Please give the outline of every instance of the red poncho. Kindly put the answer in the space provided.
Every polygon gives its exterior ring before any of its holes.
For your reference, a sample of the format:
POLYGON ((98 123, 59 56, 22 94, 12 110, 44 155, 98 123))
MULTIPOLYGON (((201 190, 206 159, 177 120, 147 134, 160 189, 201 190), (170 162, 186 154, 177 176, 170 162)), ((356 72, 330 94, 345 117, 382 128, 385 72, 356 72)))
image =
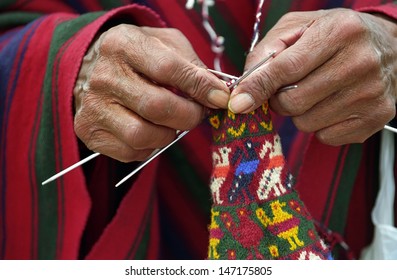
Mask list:
MULTIPOLYGON (((0 176, 0 259, 116 259, 205 258, 207 249, 210 200, 208 186, 211 169, 210 147, 211 139, 208 124, 202 124, 163 156, 148 166, 134 178, 118 189, 113 188, 114 184, 131 170, 136 164, 122 164, 103 156, 43 188, 41 182, 89 154, 74 134, 72 92, 82 59, 88 46, 98 30, 123 22, 141 26, 172 27, 180 29, 191 42, 199 56, 206 65, 211 66, 214 55, 211 50, 208 35, 202 27, 199 11, 185 9, 185 1, 134 1, 140 4, 127 5, 126 1, 66 1, 42 0, 22 1, 16 0, 9 4, 0 4, 0 115, 1 119, 0 176)), ((332 230, 328 241, 337 243, 343 239, 350 247, 356 256, 363 247, 371 241, 372 233, 370 215, 378 185, 378 135, 371 137, 366 143, 336 147, 325 146, 309 135, 297 134, 290 150, 289 161, 294 166, 301 166, 297 179, 297 188, 313 217, 324 227, 332 230), (302 147, 302 142, 305 147, 303 156, 295 153, 294 147, 302 147)), ((226 54, 222 61, 226 72, 239 75, 244 62, 244 54, 249 46, 256 7, 248 0, 226 0, 217 2, 212 12, 219 33, 226 37, 226 54)), ((312 10, 345 6, 370 12, 380 12, 397 19, 397 6, 378 0, 334 1, 293 0, 267 2, 265 14, 265 28, 269 29, 285 12, 297 10, 312 10)), ((280 121, 277 125, 282 129, 284 125, 280 121)))

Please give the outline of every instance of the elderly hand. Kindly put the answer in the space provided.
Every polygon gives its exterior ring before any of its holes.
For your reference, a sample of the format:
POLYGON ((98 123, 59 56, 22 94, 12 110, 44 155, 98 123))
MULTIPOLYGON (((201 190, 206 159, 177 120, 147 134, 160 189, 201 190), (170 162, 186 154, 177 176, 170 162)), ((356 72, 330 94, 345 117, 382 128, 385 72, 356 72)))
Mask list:
POLYGON ((176 130, 190 130, 199 124, 205 115, 205 107, 216 108, 227 108, 229 97, 229 91, 225 84, 206 70, 203 64, 196 55, 187 39, 178 31, 174 29, 141 27, 130 25, 119 25, 102 34, 89 50, 84 59, 74 91, 76 113, 75 118, 75 132, 90 150, 96 151, 124 162, 146 159, 157 148, 165 146, 176 137, 176 130), (174 94, 173 89, 177 89, 184 93, 186 97, 174 94))
POLYGON ((237 113, 248 113, 268 99, 273 110, 282 115, 290 116, 298 129, 305 132, 314 132, 321 142, 332 145, 338 145, 364 141, 370 136, 381 129, 395 116, 397 67, 397 25, 383 17, 342 9, 309 12, 297 12, 286 14, 274 27, 247 57, 246 69, 250 68, 273 50, 278 51, 272 60, 241 83, 232 93, 228 108, 237 113), (277 92, 281 87, 297 84, 298 88, 281 92, 277 92))

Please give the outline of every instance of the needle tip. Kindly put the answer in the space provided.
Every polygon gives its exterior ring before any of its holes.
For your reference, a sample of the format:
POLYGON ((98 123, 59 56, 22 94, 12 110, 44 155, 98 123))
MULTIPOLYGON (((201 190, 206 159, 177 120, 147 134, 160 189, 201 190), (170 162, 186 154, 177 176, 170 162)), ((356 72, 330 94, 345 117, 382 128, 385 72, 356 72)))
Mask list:
POLYGON ((42 186, 47 184, 53 180, 51 178, 47 180, 42 182, 41 184, 42 186))

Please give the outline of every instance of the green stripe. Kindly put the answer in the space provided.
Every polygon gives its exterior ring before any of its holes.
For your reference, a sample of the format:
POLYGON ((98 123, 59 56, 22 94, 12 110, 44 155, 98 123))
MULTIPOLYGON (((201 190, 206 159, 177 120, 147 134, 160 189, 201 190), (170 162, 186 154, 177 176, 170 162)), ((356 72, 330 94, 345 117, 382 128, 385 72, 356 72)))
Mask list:
POLYGON ((41 16, 43 15, 39 13, 17 12, 8 12, 6 13, 1 13, 0 16, 0 28, 3 29, 9 28, 15 26, 20 26, 25 25, 35 20, 41 16))
MULTIPOLYGON (((50 47, 48 62, 46 68, 46 73, 43 88, 44 95, 42 109, 42 114, 40 122, 40 129, 38 135, 36 150, 36 174, 38 189, 38 199, 39 205, 38 214, 39 218, 38 237, 38 259, 52 259, 56 258, 58 227, 58 191, 56 181, 45 187, 41 187, 41 183, 51 175, 56 173, 55 166, 56 160, 62 161, 62 158, 56 159, 55 156, 54 130, 60 128, 58 125, 53 123, 52 88, 58 86, 52 84, 52 79, 55 60, 57 54, 64 43, 83 27, 102 15, 102 13, 91 13, 72 20, 61 23, 56 27, 50 47)), ((61 158, 61 151, 57 151, 58 154, 61 158)), ((63 185, 62 178, 59 182, 63 185)))
POLYGON ((177 173, 178 171, 178 177, 187 188, 186 190, 190 193, 190 197, 193 198, 205 215, 210 215, 211 199, 209 189, 209 182, 203 181, 203 178, 197 173, 195 163, 187 164, 188 160, 185 155, 185 153, 180 145, 173 145, 166 154, 167 160, 168 163, 173 165, 177 173))
POLYGON ((214 23, 214 28, 219 36, 225 37, 225 42, 224 44, 225 48, 224 53, 237 69, 242 72, 243 71, 246 58, 246 54, 248 50, 244 48, 240 42, 236 32, 231 32, 231 30, 234 30, 234 26, 228 24, 226 20, 221 16, 223 14, 219 10, 215 4, 209 11, 210 17, 214 23))
MULTIPOLYGON (((225 37, 224 48, 224 54, 239 71, 243 72, 246 56, 246 52, 249 50, 245 50, 238 39, 236 32, 230 32, 235 28, 232 26, 227 24, 226 20, 222 16, 222 14, 219 10, 217 4, 209 8, 209 16, 212 21, 214 25, 213 27, 217 35, 225 37)), ((194 10, 201 16, 201 5, 198 5, 195 1, 194 10)))
POLYGON ((18 1, 16 0, 2 0, 0 3, 0 8, 2 9, 6 8, 11 5, 16 3, 18 1))
POLYGON ((329 224, 329 228, 334 231, 341 233, 343 233, 346 225, 346 221, 348 216, 348 211, 351 197, 354 185, 360 165, 361 160, 362 156, 362 149, 363 149, 361 144, 350 144, 348 152, 344 164, 343 169, 334 202, 332 206, 332 211, 329 224))
POLYGON ((99 0, 101 7, 102 7, 106 10, 108 10, 119 7, 124 5, 126 3, 122 3, 125 1, 117 0, 99 0))
POLYGON ((147 255, 148 246, 150 239, 151 219, 154 207, 154 203, 157 203, 154 198, 155 198, 155 192, 151 192, 151 197, 149 198, 149 202, 145 211, 143 219, 139 227, 137 237, 136 237, 125 258, 126 259, 145 259, 147 255))
POLYGON ((151 222, 149 220, 146 224, 146 226, 141 240, 140 241, 139 246, 134 256, 132 257, 136 260, 142 260, 146 258, 147 254, 148 246, 150 239, 151 222))
POLYGON ((293 1, 291 0, 280 0, 276 1, 271 1, 269 9, 268 9, 264 23, 262 27, 262 34, 266 34, 277 22, 280 18, 290 10, 291 5, 293 1))

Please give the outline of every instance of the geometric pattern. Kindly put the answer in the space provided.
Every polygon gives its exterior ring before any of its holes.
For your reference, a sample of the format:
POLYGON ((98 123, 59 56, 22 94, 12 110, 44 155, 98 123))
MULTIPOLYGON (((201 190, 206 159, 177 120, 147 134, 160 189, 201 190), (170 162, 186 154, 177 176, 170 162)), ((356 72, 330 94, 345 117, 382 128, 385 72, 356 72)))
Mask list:
POLYGON ((252 113, 236 115, 229 111, 219 110, 214 110, 209 117, 209 121, 212 127, 213 136, 212 153, 213 167, 210 184, 212 197, 211 222, 209 226, 209 240, 208 259, 331 259, 330 251, 317 234, 313 221, 297 193, 293 188, 294 180, 291 174, 287 170, 279 136, 274 133, 267 102, 252 113))

